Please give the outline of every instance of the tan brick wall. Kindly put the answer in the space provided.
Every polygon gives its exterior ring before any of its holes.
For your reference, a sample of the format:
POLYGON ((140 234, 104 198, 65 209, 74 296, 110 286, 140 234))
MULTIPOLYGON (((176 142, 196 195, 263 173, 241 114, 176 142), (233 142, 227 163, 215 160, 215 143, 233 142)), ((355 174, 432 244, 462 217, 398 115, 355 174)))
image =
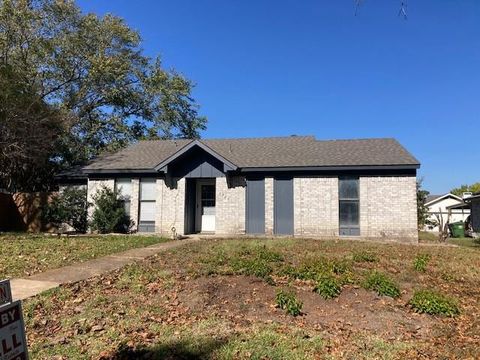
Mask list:
POLYGON ((156 206, 156 218, 155 220, 156 232, 169 236, 172 236, 172 227, 175 227, 177 234, 182 235, 184 234, 184 219, 185 215, 184 211, 185 205, 185 179, 183 178, 175 181, 173 187, 166 185, 165 179, 157 179, 156 206))
POLYGON ((273 178, 265 178, 265 233, 268 235, 272 235, 274 231, 274 182, 273 178))
POLYGON ((374 237, 386 240, 398 240, 408 242, 418 242, 417 219, 416 192, 416 178, 412 176, 384 177, 360 177, 360 225, 361 237, 366 238, 374 237))
POLYGON ((139 191, 140 179, 136 178, 132 178, 131 180, 132 192, 130 202, 130 217, 134 224, 132 228, 132 231, 137 231, 138 229, 139 206, 139 191))
POLYGON ((220 177, 216 179, 216 234, 241 234, 245 233, 245 216, 246 212, 245 207, 246 198, 245 185, 245 179, 242 177, 232 177, 228 179, 224 177, 220 177))
POLYGON ((302 177, 300 178, 294 178, 294 234, 300 236, 308 236, 331 237, 338 236, 339 223, 338 216, 338 178, 334 177, 302 177))
MULTIPOLYGON (((114 179, 102 179, 100 180, 88 179, 87 188, 87 199, 88 203, 93 204, 94 204, 94 202, 93 198, 100 189, 104 186, 108 187, 106 188, 114 189, 115 183, 114 179)), ((88 215, 90 220, 93 214, 94 210, 94 206, 90 206, 88 210, 88 215)))

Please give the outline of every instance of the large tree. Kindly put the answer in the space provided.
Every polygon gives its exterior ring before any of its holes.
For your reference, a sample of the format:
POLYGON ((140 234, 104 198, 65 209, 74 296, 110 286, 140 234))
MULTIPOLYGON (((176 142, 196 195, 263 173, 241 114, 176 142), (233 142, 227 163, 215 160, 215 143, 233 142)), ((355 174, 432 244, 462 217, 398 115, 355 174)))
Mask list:
POLYGON ((423 189, 422 186, 423 179, 417 179, 416 185, 417 193, 417 218, 418 230, 422 230, 427 223, 429 214, 428 213, 428 207, 425 205, 427 196, 430 194, 429 191, 423 189))
POLYGON ((163 69, 159 58, 153 59, 142 54, 140 35, 126 25, 122 19, 108 14, 101 18, 94 14, 83 14, 73 1, 37 0, 0 0, 0 102, 0 167, 0 186, 15 190, 36 190, 47 184, 53 171, 84 163, 101 153, 118 149, 135 140, 146 138, 199 137, 199 130, 205 129, 206 119, 198 115, 198 107, 191 95, 193 84, 179 73, 163 69), (19 178, 20 167, 27 176, 19 178))

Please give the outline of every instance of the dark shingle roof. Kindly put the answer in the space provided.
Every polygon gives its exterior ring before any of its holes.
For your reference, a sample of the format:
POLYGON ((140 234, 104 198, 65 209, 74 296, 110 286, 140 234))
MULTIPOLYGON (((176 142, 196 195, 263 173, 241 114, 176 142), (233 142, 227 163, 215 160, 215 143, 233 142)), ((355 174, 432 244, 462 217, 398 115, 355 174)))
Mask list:
POLYGON ((428 195, 427 197, 426 195, 425 203, 428 203, 433 201, 443 196, 444 195, 428 195))
MULTIPOLYGON (((204 139, 198 140, 211 149, 240 168, 271 167, 313 167, 348 166, 386 166, 419 165, 418 161, 402 146, 394 139, 389 138, 379 139, 336 140, 318 141, 312 136, 292 136, 288 137, 255 138, 233 139, 204 139)), ((138 142, 114 154, 108 155, 98 159, 84 168, 88 171, 101 170, 144 170, 151 169, 192 142, 194 140, 152 140, 138 142)))

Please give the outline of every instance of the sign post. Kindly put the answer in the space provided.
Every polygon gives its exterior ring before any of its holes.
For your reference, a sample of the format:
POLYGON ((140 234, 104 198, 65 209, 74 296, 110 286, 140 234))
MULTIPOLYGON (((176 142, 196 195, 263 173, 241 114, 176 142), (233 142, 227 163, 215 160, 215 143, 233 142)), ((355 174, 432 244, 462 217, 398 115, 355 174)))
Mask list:
POLYGON ((21 301, 12 302, 12 297, 10 284, 10 280, 2 280, 0 283, 0 360, 28 360, 28 352, 21 301))

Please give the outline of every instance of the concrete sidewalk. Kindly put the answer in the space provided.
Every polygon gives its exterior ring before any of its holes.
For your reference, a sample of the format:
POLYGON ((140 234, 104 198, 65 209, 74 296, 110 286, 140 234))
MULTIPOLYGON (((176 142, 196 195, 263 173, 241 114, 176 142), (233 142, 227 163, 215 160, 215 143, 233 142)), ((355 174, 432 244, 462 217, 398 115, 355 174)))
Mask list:
POLYGON ((185 245, 200 240, 197 238, 192 238, 156 244, 146 247, 133 249, 80 263, 55 269, 50 270, 24 278, 11 279, 12 296, 14 300, 22 300, 36 295, 44 291, 57 287, 62 284, 80 281, 114 270, 119 269, 126 265, 153 255, 163 251, 185 245))

